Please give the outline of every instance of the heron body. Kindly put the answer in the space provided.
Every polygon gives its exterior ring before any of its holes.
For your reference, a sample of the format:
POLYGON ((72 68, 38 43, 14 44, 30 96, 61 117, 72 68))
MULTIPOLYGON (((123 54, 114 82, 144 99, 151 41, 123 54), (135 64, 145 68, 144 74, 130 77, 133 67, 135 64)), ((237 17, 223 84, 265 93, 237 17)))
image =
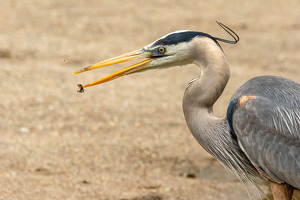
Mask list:
POLYGON ((300 188, 300 145, 299 141, 300 135, 300 106, 299 102, 300 98, 300 85, 294 82, 284 78, 272 76, 262 76, 250 80, 236 91, 231 100, 231 106, 228 110, 228 119, 239 140, 240 144, 244 149, 248 157, 256 167, 258 167, 273 180, 279 183, 287 183, 297 188, 300 188), (255 99, 248 101, 243 107, 239 108, 239 105, 236 105, 242 95, 248 95, 255 96, 255 99), (245 115, 249 118, 243 121, 245 115))
POLYGON ((189 83, 185 91, 182 105, 187 125, 193 135, 202 147, 221 162, 224 166, 232 170, 242 182, 251 183, 260 190, 257 179, 269 180, 274 197, 279 200, 292 198, 293 188, 300 188, 300 85, 290 80, 281 77, 271 76, 263 76, 254 78, 242 85, 233 95, 229 104, 226 118, 217 118, 213 113, 213 105, 221 95, 230 77, 230 72, 228 62, 218 41, 235 44, 240 39, 234 32, 223 24, 217 23, 236 40, 232 41, 217 38, 205 33, 193 31, 178 31, 165 36, 139 50, 101 62, 74 73, 76 74, 93 69, 127 61, 133 59, 143 59, 143 61, 94 82, 81 87, 81 92, 84 88, 109 81, 122 76, 151 69, 156 69, 189 64, 193 63, 200 67, 200 76, 189 83))

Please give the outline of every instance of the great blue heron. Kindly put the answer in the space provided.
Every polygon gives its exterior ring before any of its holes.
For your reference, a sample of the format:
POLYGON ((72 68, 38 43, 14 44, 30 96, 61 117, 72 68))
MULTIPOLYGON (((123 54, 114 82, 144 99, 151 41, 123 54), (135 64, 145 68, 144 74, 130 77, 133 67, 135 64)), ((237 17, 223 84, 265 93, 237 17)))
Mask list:
POLYGON ((75 72, 76 74, 93 69, 140 58, 145 60, 114 73, 99 80, 83 86, 79 84, 79 92, 83 92, 84 88, 106 82, 122 76, 151 69, 158 69, 193 63, 199 66, 201 71, 200 76, 189 83, 185 91, 182 105, 186 122, 190 131, 203 148, 216 158, 225 166, 231 169, 240 180, 252 183, 260 190, 256 180, 258 178, 269 181, 273 195, 276 200, 291 200, 294 188, 300 188, 300 85, 290 80, 275 76, 262 76, 251 79, 240 87, 233 95, 229 104, 226 118, 216 118, 213 113, 213 106, 222 93, 230 77, 230 72, 228 62, 218 41, 234 44, 239 41, 239 37, 229 28, 218 22, 221 27, 234 38, 234 41, 217 38, 205 33, 194 31, 178 31, 171 33, 140 49, 93 65, 75 72))

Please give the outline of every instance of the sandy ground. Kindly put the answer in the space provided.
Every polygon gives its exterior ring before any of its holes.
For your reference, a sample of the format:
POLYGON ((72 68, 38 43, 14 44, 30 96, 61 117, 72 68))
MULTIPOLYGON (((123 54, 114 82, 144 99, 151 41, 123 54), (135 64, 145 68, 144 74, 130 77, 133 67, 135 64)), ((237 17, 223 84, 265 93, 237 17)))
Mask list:
POLYGON ((224 117, 230 97, 241 84, 255 76, 269 74, 282 76, 300 83, 300 11, 299 0, 275 1, 206 1, 193 0, 185 1, 178 0, 170 1, 162 0, 145 1, 89 0, 83 1, 61 0, 0 0, 1 9, 0 22, 0 81, 2 89, 0 95, 0 199, 46 199, 157 200, 178 199, 182 200, 205 199, 248 199, 247 194, 242 184, 230 174, 211 156, 203 150, 188 131, 182 112, 181 103, 184 90, 188 82, 199 74, 199 69, 194 66, 176 67, 165 70, 151 71, 125 77, 88 89, 82 94, 76 93, 76 83, 89 83, 128 65, 123 64, 73 76, 73 72, 99 61, 143 47, 160 37, 172 31, 184 29, 203 31, 219 37, 230 38, 215 22, 215 19, 227 25, 239 34, 241 41, 236 45, 222 44, 231 67, 231 78, 226 89, 214 109, 217 116, 224 117))

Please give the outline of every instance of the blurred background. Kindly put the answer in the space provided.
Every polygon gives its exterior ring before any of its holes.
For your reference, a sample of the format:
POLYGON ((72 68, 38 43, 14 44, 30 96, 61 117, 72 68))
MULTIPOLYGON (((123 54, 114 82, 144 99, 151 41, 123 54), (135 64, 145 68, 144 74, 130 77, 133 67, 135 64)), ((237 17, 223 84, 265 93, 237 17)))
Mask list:
MULTIPOLYGON (((192 136, 186 126, 181 107, 182 97, 188 82, 200 74, 198 67, 192 65, 131 75, 88 89, 82 94, 77 94, 77 83, 87 84, 129 65, 128 63, 100 69, 73 76, 72 73, 82 68, 111 57, 144 47, 164 35, 177 30, 196 30, 208 33, 214 36, 231 39, 229 35, 218 26, 215 20, 220 21, 235 31, 240 37, 240 41, 237 45, 222 44, 231 68, 231 78, 226 89, 214 108, 215 115, 224 118, 230 97, 237 88, 252 77, 263 75, 279 75, 300 83, 300 4, 299 0, 273 1, 250 0, 244 1, 173 0, 131 1, 109 0, 62 1, 58 0, 0 0, 1 9, 0 22, 0 83, 2 87, 0 95, 0 199, 46 199, 157 200, 178 199, 182 200, 205 199, 248 199, 247 193, 242 184, 222 167, 214 158, 204 151, 192 136)), ((264 189, 269 194, 269 188, 264 189)))

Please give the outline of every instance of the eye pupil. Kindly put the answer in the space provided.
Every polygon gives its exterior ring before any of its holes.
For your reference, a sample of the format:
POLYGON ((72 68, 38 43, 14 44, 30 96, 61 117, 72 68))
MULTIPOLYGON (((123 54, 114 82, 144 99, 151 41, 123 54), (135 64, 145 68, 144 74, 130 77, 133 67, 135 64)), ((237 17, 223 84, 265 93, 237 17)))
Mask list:
POLYGON ((159 50, 160 53, 165 53, 166 49, 165 51, 165 47, 160 47, 159 50))

